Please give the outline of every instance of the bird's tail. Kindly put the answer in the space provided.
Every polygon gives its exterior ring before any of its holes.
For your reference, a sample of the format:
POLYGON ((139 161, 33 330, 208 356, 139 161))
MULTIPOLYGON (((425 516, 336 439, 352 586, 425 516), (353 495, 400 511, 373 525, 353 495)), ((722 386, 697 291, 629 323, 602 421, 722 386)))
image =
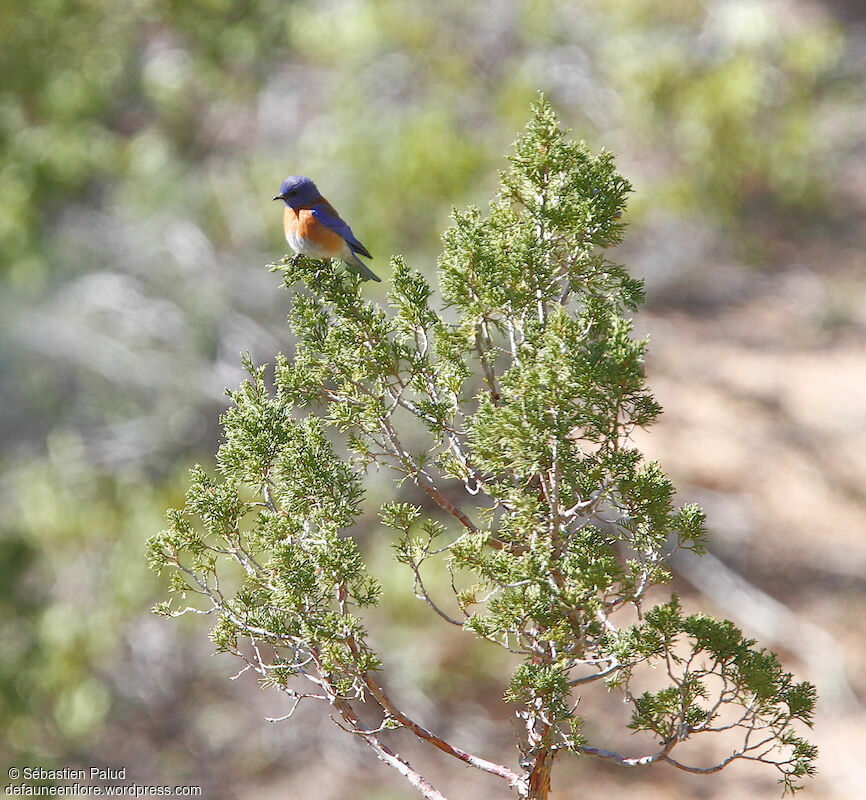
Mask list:
POLYGON ((349 266, 359 272, 361 276, 364 280, 372 280, 377 282, 381 282, 381 279, 363 262, 359 258, 352 250, 351 255, 353 259, 345 261, 349 266))

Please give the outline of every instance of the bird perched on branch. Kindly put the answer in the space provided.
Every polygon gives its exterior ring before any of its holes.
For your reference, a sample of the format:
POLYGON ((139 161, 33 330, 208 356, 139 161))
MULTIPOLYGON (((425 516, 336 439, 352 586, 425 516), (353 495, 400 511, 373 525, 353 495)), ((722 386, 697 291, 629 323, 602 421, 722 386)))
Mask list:
POLYGON ((339 258, 359 273, 364 280, 381 281, 358 256, 372 257, 366 248, 354 235, 351 229, 319 191, 313 181, 303 176, 289 176, 282 182, 279 193, 273 200, 283 200, 285 204, 283 219, 284 232, 288 244, 295 253, 315 258, 339 258))

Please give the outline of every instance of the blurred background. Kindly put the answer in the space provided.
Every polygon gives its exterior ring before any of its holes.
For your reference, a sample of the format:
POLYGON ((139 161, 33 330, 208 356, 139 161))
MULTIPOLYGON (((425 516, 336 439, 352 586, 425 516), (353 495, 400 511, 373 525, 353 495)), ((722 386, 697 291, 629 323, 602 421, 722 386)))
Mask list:
MULTIPOLYGON (((610 254, 647 280, 650 299, 635 328, 651 337, 648 380, 667 413, 638 443, 672 474, 683 500, 703 503, 712 533, 708 559, 678 562, 675 586, 688 605, 728 617, 782 656, 787 669, 818 684, 822 699, 813 736, 822 749, 819 774, 803 797, 861 798, 866 774, 866 227, 866 6, 855 0, 323 0, 3 0, 0 14, 0 761, 21 766, 122 766, 138 784, 202 784, 205 798, 407 799, 411 788, 312 705, 280 725, 263 721, 287 711, 276 694, 262 692, 227 656, 211 657, 204 619, 167 622, 148 613, 165 588, 144 564, 144 539, 161 528, 165 508, 182 503, 188 465, 212 463, 225 389, 239 383, 241 351, 265 362, 292 345, 285 319, 291 298, 264 266, 286 252, 274 193, 287 173, 311 175, 375 255, 374 269, 385 278, 391 253, 402 253, 433 280, 440 236, 452 207, 487 203, 537 90, 544 91, 575 136, 616 152, 621 170, 634 184, 626 243, 610 254)), ((411 596, 409 575, 389 566, 389 543, 372 505, 363 536, 386 590, 383 608, 369 623, 397 694, 424 724, 491 758, 513 759, 511 726, 499 700, 508 674, 495 653, 447 633, 411 596)), ((779 796, 773 773, 742 763, 711 777, 693 777, 664 766, 638 772, 573 758, 554 770, 554 800, 584 797, 587 787, 616 798, 763 798, 779 796)), ((405 744, 400 747, 452 798, 509 797, 503 786, 405 744)), ((604 715, 591 731, 628 749, 619 720, 604 715)), ((382 300, 385 289, 367 284, 365 294, 382 300)))

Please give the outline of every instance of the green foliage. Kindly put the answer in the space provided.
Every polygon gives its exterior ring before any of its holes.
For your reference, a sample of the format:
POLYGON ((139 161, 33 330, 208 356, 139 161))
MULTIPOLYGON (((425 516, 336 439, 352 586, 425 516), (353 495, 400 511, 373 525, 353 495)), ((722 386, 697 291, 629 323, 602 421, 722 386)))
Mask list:
MULTIPOLYGON (((747 639, 729 620, 719 620, 700 614, 685 616, 675 596, 669 603, 657 606, 647 613, 643 622, 608 637, 610 646, 621 663, 633 665, 640 662, 663 658, 676 667, 668 672, 676 678, 671 685, 633 698, 634 708, 630 727, 638 731, 652 731, 664 741, 684 739, 698 732, 741 730, 744 735, 742 756, 764 758, 769 747, 778 746, 783 757, 776 762, 786 791, 798 789, 798 778, 812 774, 816 749, 794 732, 794 723, 799 722, 811 727, 816 694, 813 685, 804 682, 795 683, 791 674, 783 671, 775 654, 755 647, 755 640, 747 639)), ((621 687, 632 670, 631 666, 607 683, 621 687)))
MULTIPOLYGON (((209 595, 218 619, 210 634, 219 651, 250 658, 238 648, 238 636, 250 635, 258 647, 264 644, 291 652, 291 658, 280 656, 260 672, 264 683, 285 689, 287 681, 313 661, 342 692, 349 692, 361 673, 377 667, 377 660, 364 643, 364 629, 353 609, 376 603, 379 587, 367 574, 354 541, 344 535, 358 517, 361 490, 357 473, 334 453, 317 418, 295 421, 289 414, 291 407, 282 393, 271 395, 265 387, 263 369, 250 366, 250 378, 232 397, 234 405, 222 418, 225 440, 216 456, 222 480, 211 480, 199 466, 191 470, 191 483, 184 510, 168 512, 169 527, 148 542, 148 559, 155 570, 174 566, 169 591, 183 598, 190 593, 209 595), (229 576, 236 585, 232 596, 226 591, 226 578, 218 566, 228 558, 242 569, 229 576), (251 493, 262 500, 244 501, 242 495, 251 493)), ((169 605, 161 604, 154 611, 164 615, 172 613, 169 605)))
POLYGON ((439 513, 397 500, 382 505, 381 521, 396 532, 396 558, 411 570, 415 594, 443 619, 522 657, 506 694, 526 723, 525 758, 567 750, 589 753, 573 698, 576 687, 603 682, 633 705, 632 727, 661 739, 661 750, 645 763, 661 760, 696 772, 670 756, 677 744, 698 734, 737 730, 744 740, 734 755, 776 765, 787 790, 811 770, 815 751, 793 731, 794 722, 810 723, 815 691, 781 670, 775 655, 756 648, 729 622, 683 613, 677 598, 644 610, 647 592, 669 581, 667 561, 679 549, 701 550, 704 514, 694 505, 674 508, 674 487, 657 462, 647 462, 631 442, 631 431, 651 425, 661 410, 644 384, 645 342, 633 340, 628 314, 642 301, 642 285, 604 255, 621 237, 628 182, 617 173, 610 153, 593 154, 562 131, 548 102, 539 98, 488 213, 456 212, 438 265, 449 318, 432 308, 433 292, 423 276, 395 257, 388 310, 361 297, 362 281, 337 265, 299 257, 278 264, 288 287, 302 281, 308 291, 295 295, 290 320, 298 342, 293 358, 278 357, 272 388, 266 385, 264 368, 247 363, 251 378, 231 396, 215 480, 196 467, 184 511, 169 513, 169 529, 150 541, 150 562, 181 577, 170 588, 177 594, 204 594, 218 621, 211 634, 219 650, 235 653, 270 684, 298 697, 289 677, 310 678, 352 729, 371 741, 346 703, 372 695, 388 721, 419 731, 388 699, 372 674, 381 662, 365 643, 361 612, 379 597, 352 536, 363 498, 362 471, 370 464, 389 467, 422 489, 439 513), (442 557, 451 575, 452 597, 433 597, 423 578, 425 561, 442 557), (637 668, 659 666, 671 683, 655 692, 631 693, 637 668), (631 607, 640 621, 620 628, 617 615, 631 607), (350 450, 345 460, 331 444, 329 427, 350 450))

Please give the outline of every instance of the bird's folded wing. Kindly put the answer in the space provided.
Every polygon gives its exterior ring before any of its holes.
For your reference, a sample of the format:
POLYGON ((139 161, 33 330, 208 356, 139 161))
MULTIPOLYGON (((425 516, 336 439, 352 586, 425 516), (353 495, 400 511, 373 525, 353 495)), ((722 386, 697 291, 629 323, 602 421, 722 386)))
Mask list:
POLYGON ((311 212, 316 220, 342 237, 353 251, 367 257, 372 257, 368 250, 357 239, 352 232, 350 227, 334 212, 330 213, 318 207, 312 207, 311 212))

